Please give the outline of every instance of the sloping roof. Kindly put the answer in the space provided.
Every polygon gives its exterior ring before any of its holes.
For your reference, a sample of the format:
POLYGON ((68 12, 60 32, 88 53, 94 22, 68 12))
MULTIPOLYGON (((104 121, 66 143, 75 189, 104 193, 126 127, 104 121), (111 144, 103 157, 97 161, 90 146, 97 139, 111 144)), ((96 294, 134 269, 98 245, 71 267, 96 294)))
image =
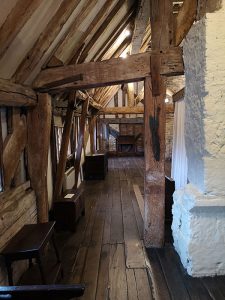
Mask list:
MULTIPOLYGON (((131 0, 14 0, 1 0, 0 21, 0 78, 6 79, 10 79, 18 83, 32 85, 32 83, 42 68, 64 64, 79 63, 107 59, 120 56, 123 51, 127 51, 131 44, 132 40, 132 34, 129 37, 126 32, 127 28, 133 33, 137 26, 137 18, 139 18, 139 25, 142 26, 144 32, 141 42, 142 46, 141 51, 144 52, 149 48, 151 32, 146 10, 142 9, 148 0, 139 1, 131 0)), ((103 97, 103 103, 106 103, 116 90, 116 87, 109 87, 95 90, 95 98, 99 101, 103 97)), ((183 1, 174 1, 174 12, 176 13, 183 1)))

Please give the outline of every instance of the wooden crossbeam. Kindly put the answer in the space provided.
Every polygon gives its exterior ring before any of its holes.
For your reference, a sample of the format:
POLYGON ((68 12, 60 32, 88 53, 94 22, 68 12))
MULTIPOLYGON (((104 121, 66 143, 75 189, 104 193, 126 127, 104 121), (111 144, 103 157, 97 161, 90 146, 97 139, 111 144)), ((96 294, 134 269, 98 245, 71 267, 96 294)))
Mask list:
MULTIPOLYGON (((81 89, 105 86, 119 84, 127 82, 133 82, 143 80, 145 77, 150 75, 150 61, 151 53, 142 53, 140 54, 132 55, 125 59, 119 58, 115 58, 99 62, 92 62, 83 64, 71 65, 43 70, 34 82, 34 88, 44 91, 44 88, 54 82, 59 82, 60 84, 57 90, 74 89, 81 89), (82 73, 83 79, 73 82, 72 78, 82 73), (71 77, 71 84, 67 83, 71 77), (62 85, 64 80, 66 84, 62 85)), ((172 48, 165 51, 157 52, 154 54, 160 57, 160 74, 166 76, 183 74, 183 67, 182 48, 172 48)), ((56 91, 55 87, 52 91, 56 91)), ((47 90, 51 92, 51 88, 47 90)))
POLYGON ((35 91, 33 90, 29 87, 18 84, 12 83, 12 82, 8 80, 0 79, 0 106, 35 106, 37 103, 37 97, 35 91))
MULTIPOLYGON (((144 114, 144 106, 134 106, 132 107, 107 107, 103 109, 98 112, 99 115, 107 115, 124 114, 144 114)), ((173 113, 174 111, 174 105, 172 104, 166 104, 165 107, 166 113, 173 113)))
POLYGON ((179 11, 178 15, 176 16, 175 25, 174 36, 175 34, 174 40, 175 38, 175 45, 178 46, 182 41, 185 37, 190 29, 193 23, 196 19, 197 12, 198 2, 197 0, 185 0, 182 6, 179 11))
POLYGON ((180 90, 172 96, 173 102, 176 102, 182 99, 183 97, 184 99, 185 92, 185 88, 183 88, 180 90))
POLYGON ((136 107, 107 107, 100 111, 99 112, 98 114, 107 115, 124 114, 143 114, 144 112, 144 106, 136 107))
POLYGON ((138 117, 136 118, 101 118, 97 121, 100 122, 108 124, 143 124, 144 120, 142 117, 138 117))

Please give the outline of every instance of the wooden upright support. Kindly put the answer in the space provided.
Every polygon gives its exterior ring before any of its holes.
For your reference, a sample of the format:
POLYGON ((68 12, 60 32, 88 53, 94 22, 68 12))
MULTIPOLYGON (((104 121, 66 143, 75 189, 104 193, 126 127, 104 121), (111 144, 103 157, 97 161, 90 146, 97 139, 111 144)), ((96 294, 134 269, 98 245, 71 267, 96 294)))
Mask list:
POLYGON ((164 100, 166 95, 166 87, 164 79, 160 71, 162 63, 158 54, 162 51, 169 50, 173 42, 173 25, 172 18, 173 14, 172 7, 172 1, 168 0, 150 0, 150 13, 151 33, 152 37, 151 44, 151 49, 157 53, 151 56, 151 77, 145 78, 145 137, 145 207, 144 230, 144 241, 146 247, 162 247, 164 243, 165 202, 165 173, 164 166, 165 144, 165 104, 164 100))
POLYGON ((61 195, 64 176, 66 164, 68 147, 70 138, 70 136, 72 125, 74 113, 74 107, 76 96, 75 92, 72 92, 71 91, 67 109, 66 118, 63 131, 61 147, 60 151, 59 162, 57 168, 56 178, 54 192, 54 201, 56 201, 60 196, 61 195))
POLYGON ((87 111, 89 103, 89 98, 87 98, 84 103, 83 103, 79 129, 80 129, 79 133, 77 149, 76 153, 75 164, 75 181, 74 188, 77 188, 78 184, 79 175, 80 169, 80 165, 82 150, 84 143, 84 138, 85 126, 87 111))
POLYGON ((164 166, 165 144, 165 105, 164 101, 166 93, 166 89, 163 80, 160 85, 160 96, 154 97, 152 94, 152 89, 151 78, 147 77, 145 80, 145 151, 145 208, 144 231, 144 239, 146 247, 159 247, 163 246, 164 240, 164 221, 165 199, 165 179, 164 166))
POLYGON ((96 151, 96 117, 94 116, 90 119, 89 120, 89 125, 90 141, 90 149, 92 154, 94 154, 96 151))
POLYGON ((47 183, 47 174, 48 158, 48 154, 50 143, 51 119, 51 97, 47 94, 38 94, 38 103, 36 107, 28 111, 28 153, 28 170, 31 182, 31 185, 34 190, 36 194, 37 204, 38 222, 44 222, 48 221, 48 206, 47 183))

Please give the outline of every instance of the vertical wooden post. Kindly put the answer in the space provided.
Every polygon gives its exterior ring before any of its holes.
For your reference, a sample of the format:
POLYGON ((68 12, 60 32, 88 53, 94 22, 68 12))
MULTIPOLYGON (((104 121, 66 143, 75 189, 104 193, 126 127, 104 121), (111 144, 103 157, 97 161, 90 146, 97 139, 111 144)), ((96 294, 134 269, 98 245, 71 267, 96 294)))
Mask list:
POLYGON ((67 110, 66 117, 66 118, 63 131, 62 140, 59 158, 59 162, 57 168, 56 179, 54 191, 54 195, 53 200, 56 201, 61 195, 64 176, 66 164, 68 147, 70 138, 70 134, 72 126, 73 116, 74 103, 75 103, 76 96, 75 92, 72 92, 69 97, 67 110))
POLYGON ((75 161, 75 181, 74 188, 77 188, 78 184, 79 173, 80 169, 80 165, 82 150, 84 143, 84 136, 85 126, 87 111, 89 103, 89 98, 87 98, 84 103, 83 103, 79 129, 80 129, 79 134, 77 146, 76 156, 75 161))
POLYGON ((94 116, 89 119, 89 125, 90 141, 90 149, 92 154, 95 154, 96 150, 96 117, 94 116))
POLYGON ((51 157, 52 168, 53 186, 54 186, 56 181, 57 165, 57 157, 56 142, 56 138, 54 122, 54 117, 52 116, 51 133, 50 139, 51 157))
POLYGON ((145 122, 145 207, 144 230, 144 239, 146 247, 162 247, 164 242, 164 231, 165 197, 165 177, 164 166, 165 144, 165 105, 164 101, 166 89, 164 84, 162 81, 160 88, 162 93, 157 97, 153 97, 152 90, 151 78, 147 77, 145 80, 145 122))
POLYGON ((1 112, 1 108, 0 110, 0 178, 1 176, 0 181, 1 181, 0 184, 0 191, 3 191, 4 189, 4 181, 3 166, 4 168, 3 163, 3 144, 2 127, 2 123, 1 112))
POLYGON ((52 109, 51 106, 51 97, 47 94, 38 94, 38 103, 36 107, 28 111, 28 144, 27 148, 28 154, 28 170, 31 182, 31 185, 34 190, 36 194, 37 204, 38 222, 44 222, 48 221, 48 206, 47 183, 47 177, 48 155, 49 148, 50 142, 51 120, 52 109))
POLYGON ((164 101, 166 94, 166 88, 164 80, 160 74, 160 67, 161 61, 159 55, 160 51, 164 50, 169 48, 172 42, 171 38, 172 24, 172 0, 150 0, 150 5, 151 41, 151 48, 156 52, 151 57, 151 78, 149 77, 145 79, 145 160, 145 208, 144 231, 144 241, 146 247, 162 247, 164 243, 165 204, 165 173, 164 166, 165 144, 165 105, 164 101))

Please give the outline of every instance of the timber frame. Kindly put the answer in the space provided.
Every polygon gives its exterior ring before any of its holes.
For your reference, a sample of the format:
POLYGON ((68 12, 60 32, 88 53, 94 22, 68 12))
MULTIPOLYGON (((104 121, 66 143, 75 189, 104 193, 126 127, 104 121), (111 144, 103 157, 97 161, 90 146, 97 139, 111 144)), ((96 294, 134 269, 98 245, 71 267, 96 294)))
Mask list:
MULTIPOLYGON (((95 0, 87 4, 77 20, 71 23, 71 32, 66 32, 58 47, 30 86, 24 85, 31 69, 37 67, 38 63, 60 31, 62 25, 68 20, 79 1, 74 1, 60 6, 62 10, 57 13, 15 72, 13 80, 0 79, 0 106, 26 108, 27 116, 27 122, 22 115, 17 114, 13 131, 6 145, 2 145, 1 165, 5 171, 4 176, 5 185, 9 188, 16 171, 20 155, 26 147, 28 163, 28 171, 32 187, 36 193, 38 212, 38 221, 43 222, 48 221, 47 177, 48 152, 50 144, 50 135, 54 130, 52 122, 52 100, 57 94, 60 98, 69 99, 68 104, 59 163, 57 168, 54 185, 54 198, 57 199, 61 196, 63 176, 65 170, 67 150, 70 136, 75 130, 77 134, 75 164, 75 187, 77 189, 82 150, 85 146, 85 132, 86 118, 90 116, 89 123, 92 153, 96 150, 95 138, 96 132, 96 120, 100 115, 113 114, 144 114, 145 138, 145 203, 144 238, 146 247, 162 247, 164 243, 164 184, 165 112, 165 102, 166 90, 165 77, 180 75, 184 75, 183 55, 182 50, 179 46, 196 18, 197 6, 197 0, 191 1, 185 1, 175 18, 175 26, 173 22, 173 11, 172 0, 149 0, 151 9, 150 18, 151 33, 148 29, 143 45, 135 45, 145 53, 130 54, 125 60, 118 56, 124 52, 135 37, 135 29, 132 37, 126 39, 122 47, 113 52, 111 56, 104 60, 100 61, 110 49, 109 44, 115 40, 127 27, 134 19, 133 6, 129 12, 129 16, 116 27, 111 37, 106 40, 102 50, 97 52, 90 63, 86 60, 95 45, 95 38, 99 38, 105 30, 104 26, 99 26, 99 20, 104 20, 106 10, 106 23, 109 24, 114 16, 105 5, 93 21, 93 26, 96 30, 85 48, 85 39, 89 33, 83 33, 79 47, 74 45, 74 52, 70 54, 64 62, 60 60, 63 51, 73 39, 73 34, 80 20, 85 17, 97 1, 95 0), (127 88, 130 94, 128 107, 107 108, 108 101, 119 91, 119 85, 127 86, 126 84, 144 80, 144 106, 135 106, 135 96, 131 86, 127 88), (79 90, 96 88, 94 95, 84 94, 79 103, 79 109, 76 101, 79 90), (151 36, 151 48, 149 52, 145 52, 147 48, 150 34, 151 36), (80 125, 74 113, 79 110, 80 125), (16 149, 16 155, 12 155, 12 149, 16 149)), ((26 1, 26 6, 19 0, 15 8, 5 22, 2 31, 12 23, 12 18, 22 14, 15 32, 6 30, 0 39, 0 45, 4 45, 0 52, 0 57, 3 57, 10 43, 28 19, 31 13, 26 11, 29 5, 37 9, 41 1, 26 1), (18 4, 22 5, 20 13, 18 4)), ((121 7, 120 1, 111 10, 111 12, 119 11, 121 7)))

